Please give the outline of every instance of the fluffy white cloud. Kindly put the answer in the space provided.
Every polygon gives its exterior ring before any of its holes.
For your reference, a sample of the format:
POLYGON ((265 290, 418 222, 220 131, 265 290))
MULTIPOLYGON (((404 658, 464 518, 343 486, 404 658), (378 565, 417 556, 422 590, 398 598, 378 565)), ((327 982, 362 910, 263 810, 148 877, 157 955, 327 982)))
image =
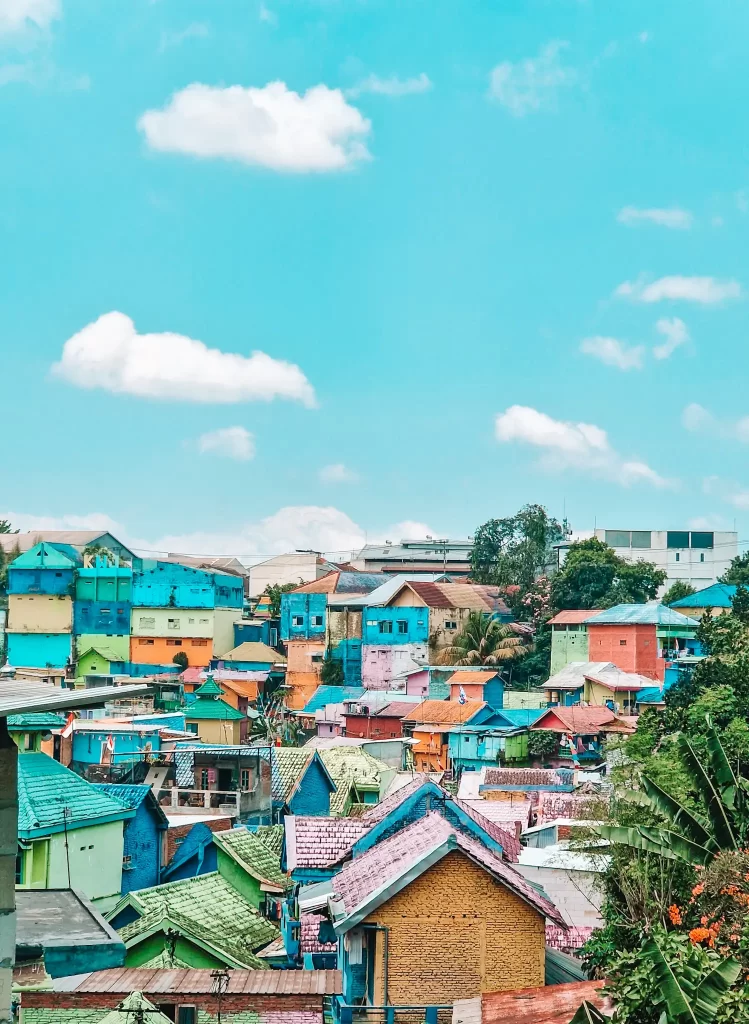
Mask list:
POLYGON ((32 26, 42 30, 48 28, 53 20, 60 17, 61 9, 59 0, 0 0, 0 35, 18 32, 32 26))
POLYGON ((677 348, 689 341, 689 334, 685 323, 678 317, 673 318, 660 318, 656 323, 656 330, 666 339, 663 343, 653 348, 653 354, 656 359, 661 360, 669 358, 677 348))
POLYGON ((671 229, 689 229, 694 221, 691 212, 676 208, 660 208, 642 209, 628 206, 621 209, 616 219, 621 223, 628 225, 635 225, 648 222, 671 229))
POLYGON ((268 401, 277 397, 299 401, 310 407, 316 405, 313 388, 299 367, 256 351, 249 357, 210 348, 200 341, 175 333, 138 334, 131 319, 120 312, 112 312, 102 316, 66 341, 63 348, 61 360, 52 367, 52 373, 81 388, 100 388, 113 392, 150 398, 202 402, 227 403, 257 400, 268 401))
POLYGON ((502 443, 517 442, 527 444, 539 450, 541 468, 552 471, 575 469, 613 480, 625 486, 643 481, 660 488, 672 485, 644 462, 625 459, 611 447, 606 431, 592 424, 557 420, 533 408, 515 405, 498 415, 495 422, 496 437, 502 443))
POLYGON ((703 277, 695 276, 689 277, 676 275, 663 277, 648 284, 641 280, 632 282, 626 281, 617 287, 615 295, 646 303, 654 303, 665 300, 688 301, 705 305, 716 304, 728 299, 739 299, 742 295, 741 285, 735 280, 720 281, 712 277, 703 277))
POLYGON ((284 82, 274 81, 261 88, 239 86, 217 87, 196 83, 174 93, 163 109, 145 111, 137 123, 151 148, 159 151, 184 153, 206 158, 223 158, 286 172, 319 172, 345 170, 370 156, 363 140, 370 134, 371 124, 357 108, 347 103, 341 91, 319 84, 302 95, 287 88, 284 82))
POLYGON ((402 79, 395 75, 384 78, 371 74, 347 90, 345 95, 354 99, 364 93, 370 93, 393 97, 423 93, 428 91, 434 86, 426 73, 423 72, 417 76, 410 78, 402 79))
POLYGON ((597 359, 607 365, 616 367, 621 370, 642 369, 644 346, 629 346, 613 337, 593 336, 582 340, 580 344, 580 351, 585 354, 597 359))
POLYGON ((23 532, 32 532, 38 530, 97 530, 113 532, 120 527, 115 520, 103 513, 90 513, 82 515, 72 514, 65 514, 57 516, 42 516, 10 511, 0 512, 0 519, 7 519, 11 524, 13 529, 17 529, 23 532))
POLYGON ((171 48, 177 47, 189 39, 206 38, 210 35, 210 29, 207 24, 200 22, 193 22, 181 30, 174 32, 162 32, 159 47, 159 52, 163 52, 171 48))
POLYGON ((513 116, 521 117, 530 112, 555 109, 558 90, 577 83, 578 75, 575 69, 563 66, 560 60, 560 53, 569 45, 566 41, 554 40, 542 47, 537 57, 524 59, 516 63, 506 61, 497 65, 490 74, 489 96, 508 109, 513 116))
POLYGON ((716 474, 703 479, 703 492, 708 495, 716 497, 733 506, 742 510, 749 510, 749 490, 733 480, 722 478, 716 474))
POLYGON ((358 475, 347 467, 342 463, 335 463, 323 467, 319 472, 319 477, 322 482, 329 483, 339 483, 354 482, 358 479, 358 475))
POLYGON ((749 416, 741 417, 735 420, 721 420, 716 417, 707 409, 698 403, 691 403, 684 408, 681 419, 683 427, 687 430, 694 433, 701 433, 728 439, 738 440, 744 443, 749 443, 749 416))
POLYGON ((204 433, 198 439, 197 445, 200 453, 206 453, 241 461, 249 461, 255 456, 255 443, 253 434, 240 425, 204 433))

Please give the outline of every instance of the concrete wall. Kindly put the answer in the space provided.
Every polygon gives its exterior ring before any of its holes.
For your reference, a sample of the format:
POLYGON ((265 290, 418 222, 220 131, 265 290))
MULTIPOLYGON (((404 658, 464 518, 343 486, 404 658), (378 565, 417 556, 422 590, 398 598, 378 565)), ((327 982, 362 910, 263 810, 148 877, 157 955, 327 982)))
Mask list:
MULTIPOLYGON (((36 888, 72 888, 82 892, 91 900, 97 902, 97 910, 107 909, 120 897, 123 849, 123 820, 96 825, 69 829, 67 835, 68 848, 66 853, 64 832, 56 833, 47 838, 33 841, 32 846, 47 844, 47 856, 46 875, 42 884, 36 883, 27 887, 36 888), (68 881, 68 857, 70 866, 70 881, 68 881)), ((33 855, 35 859, 39 856, 34 848, 33 855)))
POLYGON ((102 764, 104 747, 111 734, 115 748, 112 757, 113 764, 121 764, 137 758, 144 750, 157 751, 162 748, 158 731, 144 729, 143 733, 134 732, 120 733, 113 730, 113 724, 103 722, 100 731, 76 730, 72 738, 72 760, 84 764, 102 764))
POLYGON ((143 571, 135 574, 133 580, 133 604, 151 608, 212 608, 216 606, 243 608, 243 586, 241 578, 221 574, 217 576, 208 571, 184 566, 176 563, 157 562, 145 564, 143 571))
POLYGON ((282 595, 281 602, 280 635, 282 640, 324 639, 326 630, 327 595, 315 593, 299 593, 291 592, 282 595))
POLYGON ((109 603, 130 603, 132 591, 132 571, 128 569, 110 568, 83 568, 78 571, 75 588, 75 600, 98 601, 109 603))
POLYGON ((71 633, 73 617, 73 602, 71 596, 47 595, 29 595, 11 594, 8 598, 8 619, 7 628, 9 632, 38 633, 71 633))
MULTIPOLYGON (((545 958, 545 922, 541 915, 460 852, 454 850, 371 914, 364 922, 388 927, 387 997, 391 1004, 449 1003, 460 998, 473 998, 485 991, 499 991, 544 985, 545 958)), ((383 1004, 385 992, 384 933, 377 932, 375 1004, 383 1004)))
POLYGON ((131 626, 131 605, 127 602, 118 602, 83 600, 76 600, 74 606, 74 624, 73 629, 76 634, 129 634, 131 626))
POLYGON ((658 656, 658 643, 655 625, 638 625, 602 624, 588 626, 588 648, 590 661, 611 662, 624 671, 639 673, 653 679, 663 680, 664 663, 658 656))
POLYGON ((176 607, 166 608, 138 606, 132 608, 130 633, 142 637, 180 637, 213 638, 215 625, 215 614, 213 608, 192 608, 176 607))
POLYGON ((535 885, 540 885, 560 911, 567 922, 574 927, 579 928, 589 927, 596 928, 602 927, 603 921, 599 910, 603 896, 596 886, 602 876, 593 872, 583 871, 571 871, 556 867, 534 867, 520 863, 514 867, 529 881, 535 885))
POLYGON ((213 612, 213 657, 220 657, 235 647, 235 621, 238 615, 236 608, 216 608, 213 612))
POLYGON ((76 656, 79 656, 91 647, 105 647, 118 656, 117 661, 128 661, 130 656, 130 636, 129 631, 118 634, 101 634, 93 633, 76 635, 74 639, 76 656))
POLYGON ((362 624, 362 640, 364 645, 375 645, 379 646, 413 644, 427 644, 429 637, 429 611, 426 607, 387 606, 365 608, 362 624), (390 632, 383 632, 384 628, 390 632))
POLYGON ((238 745, 242 740, 242 720, 190 719, 189 707, 185 712, 185 720, 187 727, 191 724, 197 725, 200 742, 224 745, 238 745))
MULTIPOLYGON (((630 562, 644 560, 655 563, 657 567, 666 570, 668 578, 663 588, 664 592, 674 582, 678 580, 690 583, 698 590, 711 585, 726 571, 731 561, 738 553, 738 534, 734 532, 713 532, 713 548, 687 547, 667 547, 668 531, 650 531, 650 547, 627 547, 612 544, 617 555, 630 562)), ((611 531, 596 529, 595 534, 598 539, 611 544, 611 531)), ((631 531, 616 531, 627 533, 631 531)))
POLYGON ((250 596, 259 597, 270 586, 291 583, 298 584, 315 580, 323 573, 317 563, 318 554, 307 552, 292 552, 269 559, 250 568, 250 596))
POLYGON ((15 568, 10 567, 8 571, 8 594, 28 594, 33 593, 51 595, 63 595, 70 596, 75 580, 75 569, 27 568, 15 568))
POLYGON ((122 881, 122 894, 159 884, 162 860, 164 830, 158 828, 154 812, 149 806, 148 800, 144 800, 138 808, 134 817, 125 822, 123 857, 130 857, 129 867, 123 864, 122 881))
POLYGON ((175 654, 181 651, 187 654, 189 667, 208 667, 212 654, 212 640, 201 638, 171 638, 132 636, 130 643, 130 661, 137 664, 156 665, 166 665, 172 663, 175 654))
POLYGON ((319 641, 294 640, 287 643, 287 665, 286 682, 291 688, 287 694, 287 703, 291 709, 300 710, 312 696, 320 682, 320 672, 324 650, 324 638, 319 641), (320 660, 312 661, 313 657, 320 660))
POLYGON ((582 624, 574 628, 567 626, 553 626, 551 642, 551 667, 550 671, 552 675, 560 671, 569 663, 575 661, 588 662, 589 658, 589 651, 587 627, 582 624))
POLYGON ((9 632, 6 634, 7 644, 6 658, 10 664, 17 667, 29 667, 44 668, 48 667, 63 668, 70 662, 72 654, 71 633, 46 634, 36 633, 15 633, 9 632))
POLYGON ((414 662, 426 662, 428 658, 428 648, 426 643, 414 643, 397 646, 391 645, 371 645, 362 647, 362 685, 371 689, 393 689, 392 680, 414 666, 414 662))

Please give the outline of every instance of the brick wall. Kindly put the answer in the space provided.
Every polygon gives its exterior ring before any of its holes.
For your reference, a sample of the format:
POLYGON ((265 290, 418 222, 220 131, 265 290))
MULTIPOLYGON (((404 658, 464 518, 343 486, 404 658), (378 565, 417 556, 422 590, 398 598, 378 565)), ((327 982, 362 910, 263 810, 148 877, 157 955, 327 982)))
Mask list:
MULTIPOLYGON (((388 926, 388 1001, 395 1004, 452 1003, 455 999, 476 997, 482 992, 544 985, 545 943, 545 918, 457 850, 452 852, 376 910, 364 923, 388 926)), ((384 1002, 384 933, 378 932, 377 939, 375 1003, 384 1002)))
MULTIPOLYGON (((197 822, 193 821, 187 824, 176 826, 170 826, 167 832, 167 843, 166 862, 169 863, 174 855, 178 847, 177 839, 184 839, 197 822)), ((201 818, 201 823, 205 824, 212 832, 219 832, 229 830, 232 826, 232 819, 228 817, 206 815, 205 817, 201 818)))
MULTIPOLYGON (((321 1012, 323 1007, 323 997, 319 995, 244 994, 227 994, 222 999, 222 1012, 238 1012, 243 1011, 285 1013, 301 1011, 321 1012)), ((107 1010, 114 1009, 130 992, 89 993, 29 991, 22 994, 22 1007, 27 1008, 83 1009, 96 1009, 107 1010)), ((179 992, 166 993, 160 992, 155 994, 146 992, 146 997, 156 1005, 194 1005, 200 1010, 216 1012, 216 998, 208 993, 195 994, 179 992)))

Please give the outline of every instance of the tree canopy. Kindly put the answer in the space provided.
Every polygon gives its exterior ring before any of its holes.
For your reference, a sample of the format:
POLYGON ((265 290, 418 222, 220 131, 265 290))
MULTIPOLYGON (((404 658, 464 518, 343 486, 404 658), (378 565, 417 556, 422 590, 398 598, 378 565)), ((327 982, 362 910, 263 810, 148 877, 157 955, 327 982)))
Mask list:
POLYGON ((719 582, 727 584, 745 585, 749 585, 749 550, 732 559, 729 567, 723 575, 719 578, 719 582))
POLYGON ((514 516, 488 520, 475 531, 471 560, 471 577, 475 582, 500 586, 519 585, 523 591, 530 589, 537 577, 554 565, 552 545, 565 538, 566 526, 548 514, 546 508, 537 504, 524 505, 514 516))
POLYGON ((696 589, 685 581, 677 580, 665 593, 661 599, 661 602, 666 605, 670 605, 676 601, 692 595, 696 593, 696 589))
POLYGON ((559 610, 577 608, 606 608, 621 603, 642 603, 655 598, 666 577, 665 571, 659 569, 652 563, 641 561, 630 563, 619 557, 612 548, 596 538, 592 538, 571 543, 563 568, 552 578, 551 601, 553 607, 559 610))

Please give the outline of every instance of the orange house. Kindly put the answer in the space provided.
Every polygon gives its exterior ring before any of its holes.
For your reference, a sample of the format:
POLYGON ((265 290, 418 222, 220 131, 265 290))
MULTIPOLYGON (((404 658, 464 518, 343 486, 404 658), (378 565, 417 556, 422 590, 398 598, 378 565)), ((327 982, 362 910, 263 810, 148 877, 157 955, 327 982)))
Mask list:
POLYGON ((622 604, 598 613, 586 620, 588 640, 588 660, 592 662, 611 662, 623 671, 640 674, 654 680, 663 681, 665 673, 666 654, 683 649, 688 640, 693 640, 700 623, 666 606, 653 602, 645 604, 622 604))
POLYGON ((490 690, 496 688, 500 696, 503 688, 499 674, 496 670, 473 670, 467 669, 454 672, 447 681, 450 688, 450 700, 459 700, 461 688, 467 699, 491 702, 488 691, 485 698, 485 688, 488 684, 490 690))
POLYGON ((130 660, 135 663, 153 665, 167 665, 173 663, 174 656, 179 652, 184 652, 187 656, 189 667, 207 667, 212 657, 213 647, 213 640, 206 638, 196 638, 186 637, 174 638, 152 637, 140 637, 132 636, 130 643, 130 660))
POLYGON ((469 700, 463 704, 450 700, 426 700, 417 705, 402 721, 403 735, 412 737, 416 742, 413 747, 414 768, 419 771, 445 771, 449 767, 448 744, 448 730, 456 725, 468 723, 488 706, 482 700, 469 700))
POLYGON ((286 699, 287 706, 293 710, 301 710, 308 702, 320 684, 320 671, 325 649, 324 641, 295 639, 287 641, 287 662, 286 683, 289 688, 286 699))

